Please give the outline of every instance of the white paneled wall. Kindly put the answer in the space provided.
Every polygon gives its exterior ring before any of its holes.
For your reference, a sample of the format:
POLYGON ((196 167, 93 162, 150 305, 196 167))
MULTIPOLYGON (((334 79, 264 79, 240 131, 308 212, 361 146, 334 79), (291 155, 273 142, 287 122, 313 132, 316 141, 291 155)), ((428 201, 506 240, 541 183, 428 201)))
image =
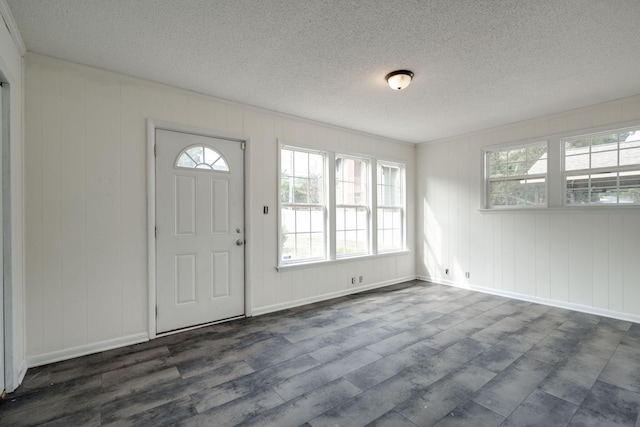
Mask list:
POLYGON ((32 54, 26 54, 25 191, 26 353, 31 366, 144 339, 147 335, 146 156, 146 118, 161 120, 247 137, 250 142, 250 198, 253 209, 247 213, 249 234, 250 277, 253 313, 261 313, 356 290, 348 280, 353 275, 365 275, 365 287, 395 282, 415 277, 414 229, 415 150, 413 146, 228 102, 166 86, 32 54), (408 201, 408 253, 365 260, 344 261, 320 267, 277 272, 277 143, 278 139, 349 153, 365 153, 407 163, 408 201), (264 204, 271 208, 267 216, 261 211, 264 204))
MULTIPOLYGON (((18 386, 26 372, 27 367, 24 358, 24 326, 23 257, 23 164, 23 137, 22 132, 23 110, 23 67, 21 54, 24 47, 13 38, 9 28, 17 32, 10 14, 2 15, 5 25, 0 26, 0 72, 3 81, 10 84, 3 88, 3 97, 8 96, 10 165, 9 169, 10 181, 10 207, 4 205, 4 220, 9 213, 11 224, 10 240, 5 233, 5 252, 8 244, 11 251, 11 264, 3 263, 4 283, 0 286, 4 291, 3 298, 4 308, 3 312, 4 320, 4 346, 0 344, 0 351, 6 350, 4 356, 4 372, 0 374, 4 376, 4 385, 7 392, 11 392, 18 386)), ((3 13, 8 12, 6 4, 1 8, 3 13)))
POLYGON ((436 281, 490 291, 640 321, 640 210, 607 208, 582 211, 553 209, 536 212, 481 212, 481 147, 614 124, 640 120, 640 95, 591 107, 527 121, 476 133, 420 145, 417 157, 417 257, 417 275, 436 281), (470 279, 465 278, 465 272, 470 272, 470 279))

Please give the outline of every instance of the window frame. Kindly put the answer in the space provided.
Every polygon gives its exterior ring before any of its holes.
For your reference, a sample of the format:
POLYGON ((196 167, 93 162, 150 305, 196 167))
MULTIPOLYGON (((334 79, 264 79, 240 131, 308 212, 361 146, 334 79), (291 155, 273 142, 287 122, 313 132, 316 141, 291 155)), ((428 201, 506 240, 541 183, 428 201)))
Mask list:
POLYGON ((406 204, 407 190, 406 186, 407 166, 405 162, 379 159, 375 156, 370 156, 326 149, 321 149, 304 144, 292 143, 278 139, 277 168, 278 197, 277 202, 277 250, 276 271, 282 271, 327 263, 343 262, 355 259, 365 259, 369 257, 388 256, 399 253, 406 252, 407 236, 406 238, 407 220, 406 204), (283 206, 290 205, 282 202, 281 194, 282 176, 282 149, 322 154, 325 156, 324 179, 324 226, 325 258, 308 258, 296 260, 283 260, 283 248, 282 244, 283 228, 283 206), (336 199, 336 159, 341 157, 366 161, 368 166, 367 176, 368 242, 367 253, 348 254, 342 255, 336 253, 336 213, 338 205, 336 199), (377 168, 379 163, 391 165, 401 168, 401 206, 402 248, 382 251, 378 251, 377 232, 377 168))
POLYGON ((529 141, 498 145, 482 148, 483 161, 482 174, 482 192, 483 208, 489 210, 508 210, 531 209, 543 209, 549 207, 549 185, 550 155, 550 141, 547 139, 537 139, 529 141), (533 175, 524 174, 502 177, 490 178, 491 167, 490 158, 492 153, 506 152, 540 146, 546 145, 547 160, 546 173, 531 174, 533 175), (491 184, 495 182, 509 182, 527 180, 530 179, 544 179, 545 196, 545 200, 544 204, 528 205, 491 205, 490 199, 491 193, 491 184))
POLYGON ((328 213, 330 204, 328 194, 328 159, 329 157, 328 152, 284 143, 280 143, 278 151, 278 266, 314 263, 329 260, 330 254, 327 243, 329 238, 328 213), (323 203, 283 203, 281 190, 282 182, 282 150, 290 150, 295 153, 296 151, 311 154, 323 155, 323 188, 322 193, 323 199, 323 203), (323 239, 324 257, 319 257, 300 258, 288 260, 283 259, 284 254, 283 243, 283 208, 290 207, 294 210, 298 208, 303 209, 321 209, 323 213, 323 239))
POLYGON ((580 169, 573 169, 568 171, 566 167, 567 155, 567 150, 566 143, 572 141, 584 139, 589 139, 607 135, 618 134, 630 131, 640 132, 640 124, 634 126, 612 127, 608 129, 593 132, 582 132, 569 136, 564 136, 559 139, 560 146, 561 168, 561 184, 562 206, 570 208, 601 207, 619 208, 622 207, 640 207, 640 202, 634 203, 620 203, 620 173, 637 171, 640 175, 640 162, 634 164, 624 165, 620 165, 620 157, 621 151, 625 150, 620 148, 621 140, 616 140, 616 150, 604 150, 600 152, 616 152, 616 166, 608 166, 592 167, 592 151, 593 144, 589 145, 588 155, 589 167, 580 169), (588 184, 589 199, 591 195, 591 176, 605 173, 616 173, 616 179, 617 201, 614 203, 595 202, 591 201, 584 203, 569 203, 569 191, 567 178, 570 176, 587 176, 588 184))
POLYGON ((547 212, 567 213, 579 211, 584 212, 589 210, 598 212, 609 211, 613 212, 630 211, 640 211, 640 205, 624 203, 620 204, 605 203, 593 204, 567 204, 564 180, 565 166, 564 153, 561 141, 565 139, 572 139, 577 137, 595 134, 609 134, 632 129, 640 129, 640 121, 636 120, 589 128, 579 129, 540 136, 536 138, 490 145, 480 148, 479 165, 479 182, 480 200, 478 210, 484 214, 492 214, 525 212, 539 212, 543 210, 547 212), (503 148, 516 147, 543 141, 548 141, 547 158, 548 162, 546 187, 547 195, 547 207, 521 206, 498 208, 489 208, 486 179, 487 168, 485 152, 503 148))
POLYGON ((406 250, 406 165, 401 163, 383 160, 376 160, 375 186, 376 200, 375 204, 376 218, 375 236, 376 246, 376 253, 392 253, 406 250), (378 213, 381 209, 396 209, 400 211, 400 234, 401 244, 399 248, 385 249, 381 249, 381 244, 378 238, 378 233, 381 231, 379 217, 378 213), (378 181, 378 168, 385 166, 398 168, 400 173, 399 179, 400 189, 400 196, 399 194, 400 204, 392 205, 381 204, 377 196, 378 190, 381 185, 378 181))
MULTIPOLYGON (((371 192, 372 194, 371 163, 371 159, 364 157, 340 153, 334 153, 335 170, 334 187, 335 203, 333 208, 336 218, 335 225, 332 231, 335 242, 336 250, 336 259, 340 259, 370 255, 372 252, 371 236, 372 208, 371 210, 372 203, 371 192), (366 170, 364 174, 367 180, 365 184, 366 203, 362 204, 348 204, 338 203, 337 198, 337 190, 339 180, 337 176, 337 163, 339 158, 360 161, 366 166, 366 170), (365 252, 343 253, 338 253, 338 231, 337 226, 338 222, 337 217, 339 208, 348 209, 364 209, 366 213, 366 227, 365 231, 366 239, 365 252)), ((345 222, 345 229, 341 231, 347 232, 346 227, 346 220, 345 222)))

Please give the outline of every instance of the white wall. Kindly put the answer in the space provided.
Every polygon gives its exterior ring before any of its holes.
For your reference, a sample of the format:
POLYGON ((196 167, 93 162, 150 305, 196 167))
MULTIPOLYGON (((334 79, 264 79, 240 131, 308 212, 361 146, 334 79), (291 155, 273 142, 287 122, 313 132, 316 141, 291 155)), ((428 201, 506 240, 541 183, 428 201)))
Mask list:
MULTIPOLYGON (((5 336, 6 344, 11 350, 5 360, 6 369, 5 386, 7 391, 11 392, 18 386, 26 372, 26 365, 24 360, 23 283, 23 178, 22 160, 23 74, 21 54, 6 25, 0 25, 0 72, 9 83, 10 97, 10 152, 11 208, 11 265, 3 267, 11 270, 11 284, 4 297, 7 310, 5 314, 5 321, 9 315, 10 330, 5 336)), ((2 9, 5 13, 9 10, 4 3, 2 9)), ((5 20, 9 21, 13 17, 5 16, 5 20)))
POLYGON ((354 291, 348 280, 352 275, 365 275, 365 286, 381 285, 415 277, 414 218, 415 146, 409 145, 232 103, 154 83, 28 53, 25 58, 25 174, 26 354, 31 366, 146 339, 148 329, 147 320, 146 119, 150 118, 250 137, 251 176, 249 186, 252 209, 248 214, 250 234, 247 244, 251 259, 250 274, 253 313, 260 313, 354 291), (276 166, 278 137, 290 142, 350 153, 367 153, 388 159, 406 162, 409 199, 408 253, 357 261, 347 261, 319 267, 276 272, 278 187, 276 166), (263 216, 262 205, 270 206, 270 213, 263 216))
POLYGON ((552 209, 539 212, 481 212, 481 147, 513 142, 613 124, 640 120, 640 95, 582 109, 521 122, 493 129, 419 145, 417 160, 417 274, 423 278, 572 308, 640 321, 640 210, 592 209, 577 213, 566 209, 552 209), (470 278, 466 280, 464 272, 470 272, 470 278))

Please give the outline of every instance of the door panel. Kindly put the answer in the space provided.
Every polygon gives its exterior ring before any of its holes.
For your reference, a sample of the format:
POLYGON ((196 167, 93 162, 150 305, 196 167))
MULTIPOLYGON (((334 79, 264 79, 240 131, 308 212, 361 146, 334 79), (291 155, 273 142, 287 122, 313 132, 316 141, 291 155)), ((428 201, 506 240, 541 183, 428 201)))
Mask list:
POLYGON ((157 227, 156 248, 157 332, 159 333, 238 316, 244 314, 244 213, 243 152, 240 142, 156 129, 157 154, 156 161, 156 215, 157 227))

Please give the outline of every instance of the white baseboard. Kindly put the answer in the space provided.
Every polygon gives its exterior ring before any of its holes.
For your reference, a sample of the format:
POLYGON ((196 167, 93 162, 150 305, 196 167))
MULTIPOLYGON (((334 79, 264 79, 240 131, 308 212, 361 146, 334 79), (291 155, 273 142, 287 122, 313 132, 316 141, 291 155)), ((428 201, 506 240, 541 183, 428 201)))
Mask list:
POLYGON ((27 361, 23 359, 18 369, 17 374, 16 380, 12 390, 11 391, 15 390, 19 387, 23 380, 27 372, 28 367, 27 362, 27 361))
POLYGON ((640 323, 640 316, 632 314, 610 310, 590 306, 538 297, 520 293, 478 286, 467 283, 456 282, 444 279, 436 279, 425 276, 417 276, 418 280, 426 281, 434 283, 466 289, 494 295, 506 297, 560 308, 622 320, 636 323, 640 323))
POLYGON ((149 340, 148 332, 140 333, 108 340, 93 343, 86 345, 30 356, 26 357, 26 367, 31 368, 77 357, 95 353, 147 341, 149 340))
POLYGON ((271 305, 252 309, 252 315, 255 316, 274 312, 304 305, 336 298, 386 286, 392 285, 416 279, 418 277, 411 275, 413 276, 408 276, 362 286, 350 288, 338 291, 320 295, 271 305))

